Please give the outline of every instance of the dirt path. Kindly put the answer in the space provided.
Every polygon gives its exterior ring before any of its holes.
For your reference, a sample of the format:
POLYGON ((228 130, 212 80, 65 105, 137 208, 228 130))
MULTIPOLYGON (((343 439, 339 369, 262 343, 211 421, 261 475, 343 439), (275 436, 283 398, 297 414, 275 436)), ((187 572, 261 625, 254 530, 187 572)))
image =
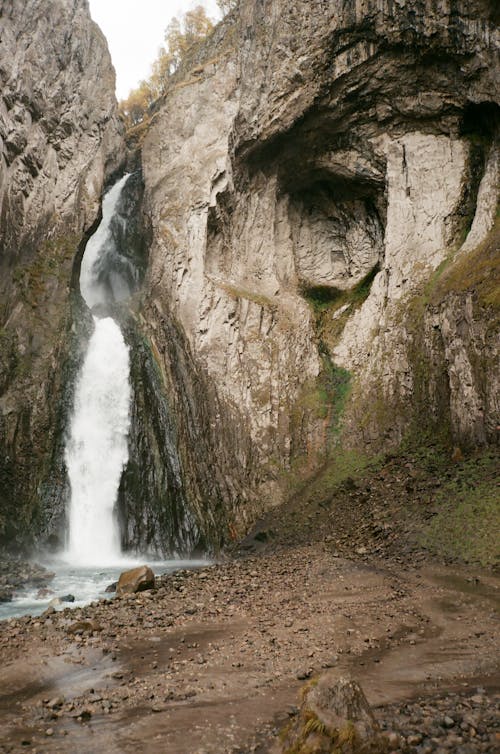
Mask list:
MULTIPOLYGON (((277 546, 252 556, 189 573, 184 572, 165 578, 156 591, 37 619, 25 618, 0 624, 0 698, 1 752, 129 753, 216 754, 272 750, 274 735, 297 703, 300 686, 313 675, 330 667, 357 677, 382 720, 390 705, 455 691, 472 695, 482 686, 490 709, 500 685, 498 630, 499 579, 493 575, 441 567, 404 567, 390 560, 356 561, 334 556, 327 545, 277 546), (67 632, 70 626, 82 618, 94 621, 94 631, 76 635, 67 632)), ((489 726, 472 744, 462 730, 463 745, 477 746, 470 751, 494 751, 496 732, 489 726)))

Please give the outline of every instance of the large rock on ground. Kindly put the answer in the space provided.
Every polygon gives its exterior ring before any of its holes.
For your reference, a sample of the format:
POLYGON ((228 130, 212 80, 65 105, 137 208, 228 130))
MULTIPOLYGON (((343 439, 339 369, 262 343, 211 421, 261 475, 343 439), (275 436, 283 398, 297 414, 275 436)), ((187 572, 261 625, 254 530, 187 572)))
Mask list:
POLYGON ((329 754, 333 751, 343 754, 381 754, 389 750, 388 740, 382 735, 361 687, 356 681, 336 677, 334 673, 328 673, 321 677, 317 683, 313 683, 306 689, 300 711, 296 719, 285 732, 283 738, 283 754, 298 754, 302 752, 310 754, 329 754))
POLYGON ((149 567, 144 565, 137 568, 122 572, 119 578, 116 590, 117 594, 134 593, 153 588, 155 585, 155 577, 153 571, 149 567))

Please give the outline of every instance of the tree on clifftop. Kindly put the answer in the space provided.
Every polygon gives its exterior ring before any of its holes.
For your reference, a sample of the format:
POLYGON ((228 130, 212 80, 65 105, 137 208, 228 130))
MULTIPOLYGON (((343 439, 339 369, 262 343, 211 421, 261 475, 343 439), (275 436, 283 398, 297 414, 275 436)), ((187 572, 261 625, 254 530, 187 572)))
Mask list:
MULTIPOLYGON (((160 48, 156 59, 152 65, 151 74, 147 80, 143 80, 137 88, 131 91, 128 97, 119 103, 119 110, 128 128, 138 125, 146 118, 150 105, 167 90, 169 78, 178 68, 189 52, 196 48, 210 33, 213 28, 213 23, 207 15, 204 7, 200 5, 187 12, 181 17, 174 17, 167 26, 165 34, 165 47, 160 48)), ((229 0, 220 0, 225 3, 229 0)))

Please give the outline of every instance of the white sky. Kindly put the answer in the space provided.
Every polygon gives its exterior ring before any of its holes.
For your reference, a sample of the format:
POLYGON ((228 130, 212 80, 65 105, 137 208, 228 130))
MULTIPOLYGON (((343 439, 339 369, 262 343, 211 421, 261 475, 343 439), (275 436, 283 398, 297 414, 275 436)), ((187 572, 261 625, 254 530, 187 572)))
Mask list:
POLYGON ((117 76, 117 100, 125 98, 131 89, 136 87, 138 82, 149 75, 151 66, 163 41, 165 29, 173 16, 182 14, 199 4, 205 5, 210 18, 215 19, 219 17, 216 0, 89 0, 90 9, 93 20, 98 24, 106 37, 117 76))

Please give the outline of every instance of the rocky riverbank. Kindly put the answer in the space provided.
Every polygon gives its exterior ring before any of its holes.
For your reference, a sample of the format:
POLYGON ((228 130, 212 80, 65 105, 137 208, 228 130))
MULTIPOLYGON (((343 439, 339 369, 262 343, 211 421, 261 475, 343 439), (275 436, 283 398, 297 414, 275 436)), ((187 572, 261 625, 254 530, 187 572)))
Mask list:
POLYGON ((124 594, 74 609, 48 610, 43 616, 13 619, 0 623, 0 752, 74 752, 204 754, 281 754, 280 733, 298 714, 302 689, 327 672, 359 681, 394 752, 475 754, 498 751, 498 706, 500 686, 498 635, 500 580, 495 571, 493 549, 479 551, 493 563, 488 569, 460 561, 457 550, 427 548, 427 528, 456 489, 493 490, 495 452, 454 463, 427 448, 424 456, 410 452, 369 465, 346 464, 328 468, 291 501, 266 517, 225 559, 198 570, 183 570, 157 577, 153 588, 134 594, 124 594))
POLYGON ((333 553, 328 542, 304 544, 273 544, 254 554, 194 571, 182 571, 158 579, 154 589, 75 609, 6 621, 0 625, 0 688, 1 752, 170 752, 177 754, 267 753, 280 751, 278 733, 296 713, 302 685, 329 669, 359 680, 395 752, 476 754, 498 751, 498 695, 500 680, 498 657, 498 628, 499 582, 492 573, 441 565, 416 565, 391 558, 341 557, 333 553))

